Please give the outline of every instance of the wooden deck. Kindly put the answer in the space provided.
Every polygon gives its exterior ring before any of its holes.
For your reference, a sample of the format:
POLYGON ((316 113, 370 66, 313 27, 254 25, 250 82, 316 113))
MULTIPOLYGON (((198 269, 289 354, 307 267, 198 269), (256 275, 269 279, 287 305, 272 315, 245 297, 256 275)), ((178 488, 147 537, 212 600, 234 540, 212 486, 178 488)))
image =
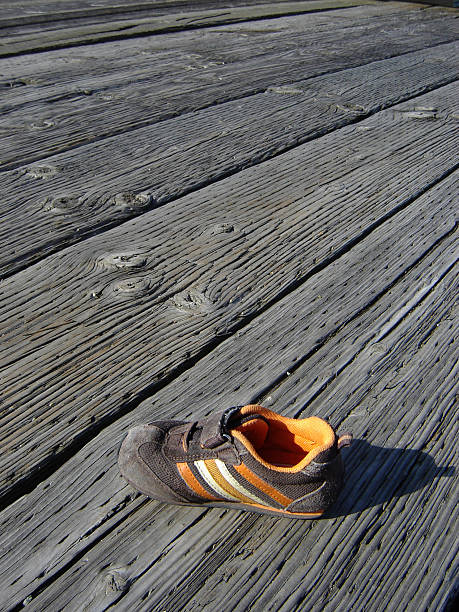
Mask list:
POLYGON ((167 611, 434 611, 451 609, 458 590, 457 429, 457 279, 458 9, 403 2, 316 0, 299 2, 136 0, 1 0, 0 5, 0 320, 0 441, 0 609, 40 611, 167 611), (352 430, 356 442, 344 451, 348 480, 338 502, 321 521, 292 521, 237 512, 167 506, 138 495, 120 478, 116 463, 117 446, 129 426, 162 417, 199 418, 216 409, 256 401, 288 416, 320 415, 340 431, 352 430))

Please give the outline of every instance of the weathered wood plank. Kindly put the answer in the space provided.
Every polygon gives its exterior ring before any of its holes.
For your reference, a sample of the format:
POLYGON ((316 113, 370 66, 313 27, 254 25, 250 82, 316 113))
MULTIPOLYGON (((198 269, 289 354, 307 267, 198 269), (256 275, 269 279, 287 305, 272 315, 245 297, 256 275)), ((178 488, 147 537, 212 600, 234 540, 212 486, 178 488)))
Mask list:
POLYGON ((0 167, 10 169, 57 152, 195 110, 264 91, 268 88, 394 56, 458 39, 454 17, 433 11, 407 9, 411 5, 397 3, 383 8, 370 6, 327 13, 327 20, 316 13, 237 26, 208 29, 203 33, 192 32, 131 40, 120 42, 39 54, 32 63, 29 56, 7 59, 2 62, 2 141, 0 167))
MULTIPOLYGON (((105 24, 114 20, 118 21, 165 16, 169 16, 186 11, 188 17, 193 10, 198 16, 203 10, 218 9, 220 13, 225 9, 240 6, 247 7, 253 5, 267 4, 262 0, 234 0, 218 2, 214 0, 196 0, 192 3, 180 2, 152 2, 86 7, 67 10, 56 6, 54 12, 49 12, 52 8, 44 6, 42 12, 35 2, 35 12, 23 10, 18 16, 16 4, 8 18, 3 4, 0 16, 0 28, 2 36, 14 37, 34 34, 44 38, 46 31, 52 31, 54 37, 56 30, 74 29, 83 26, 98 24, 105 24)), ((315 0, 307 0, 312 4, 315 0)), ((282 2, 289 2, 289 0, 282 0, 282 2)))
POLYGON ((182 13, 157 17, 147 17, 131 19, 105 21, 61 29, 55 29, 3 37, 0 43, 0 57, 7 57, 35 52, 92 44, 100 42, 119 40, 152 34, 159 34, 190 29, 198 29, 289 15, 297 15, 321 10, 340 9, 361 5, 375 4, 375 0, 315 0, 311 2, 294 2, 276 3, 238 7, 232 7, 182 13))
MULTIPOLYGON (((348 458, 349 480, 338 519, 306 524, 240 515, 236 513, 167 507, 132 496, 116 470, 116 444, 130 425, 167 415, 182 418, 201 416, 218 407, 259 399, 290 416, 302 408, 325 417, 377 445, 428 451, 439 465, 448 465, 450 446, 438 451, 448 434, 434 435, 455 415, 446 408, 440 420, 430 406, 437 400, 448 408, 449 386, 445 364, 453 364, 451 335, 445 315, 454 297, 449 271, 455 259, 453 246, 457 241, 452 231, 456 178, 451 176, 379 227, 353 248, 225 342, 194 367, 95 438, 48 480, 0 514, 4 542, 0 560, 5 587, 1 596, 11 605, 27 598, 75 558, 77 562, 31 604, 35 610, 46 601, 72 610, 71 594, 85 590, 78 602, 100 611, 124 596, 146 604, 169 600, 172 608, 178 593, 173 587, 191 573, 197 583, 187 585, 190 599, 202 585, 197 559, 203 559, 203 572, 215 591, 217 581, 206 572, 224 554, 216 578, 231 581, 226 600, 230 606, 238 602, 234 580, 241 579, 246 598, 263 597, 256 576, 245 570, 244 557, 259 559, 260 570, 268 571, 283 584, 292 572, 308 571, 303 562, 313 565, 311 577, 300 582, 307 588, 334 555, 303 557, 309 534, 316 547, 332 551, 349 566, 353 557, 345 554, 365 533, 380 537, 374 525, 402 509, 397 498, 433 480, 414 471, 405 482, 385 478, 392 467, 411 471, 416 460, 437 474, 430 458, 413 450, 402 453, 358 445, 348 458), (353 472, 354 465, 367 461, 367 469, 353 472), (215 544, 216 556, 202 549, 215 544), (203 515, 208 539, 203 544, 203 515), (301 564, 294 556, 295 546, 302 556, 301 564), (164 570, 174 558, 174 572, 164 570), (416 358, 428 358, 420 368, 416 358), (393 413, 390 419, 381 419, 381 414, 393 413), (361 512, 362 520, 355 521, 355 512, 361 512), (400 411, 404 396, 410 397, 400 411), (423 307, 428 316, 418 316, 423 307), (401 416, 402 426, 393 425, 401 416), (442 385, 436 382, 441 371, 442 385)), ((332 570, 319 584, 319 594, 348 570, 332 570)), ((425 508, 425 515, 434 522, 438 509, 425 508)), ((265 597, 272 600, 280 589, 277 582, 265 597)), ((435 578, 418 573, 424 581, 435 578)), ((430 558, 421 556, 419 562, 428 563, 430 558)))
MULTIPOLYGON (((429 110, 415 112, 405 103, 297 148, 255 168, 244 170, 234 178, 226 179, 50 257, 3 282, 0 309, 2 325, 3 410, 0 421, 0 433, 5 454, 0 458, 2 494, 22 486, 21 482, 107 421, 116 418, 150 391, 217 344, 219 337, 231 334, 252 317, 353 244, 452 170, 457 137, 446 114, 429 110)), ((424 108, 446 108, 450 114, 457 100, 456 87, 452 84, 417 99, 424 108)))
MULTIPOLYGON (((107 228, 248 166, 400 101, 435 88, 456 77, 458 43, 452 43, 365 65, 345 71, 294 83, 286 87, 272 88, 263 93, 173 119, 51 157, 40 163, 3 173, 0 189, 0 213, 3 219, 0 234, 0 275, 11 274, 52 252, 81 240, 99 228, 107 228), (142 192, 150 195, 136 199, 134 195, 142 192), (131 152, 134 137, 136 156, 131 152)), ((412 110, 418 107, 413 99, 412 110)))
MULTIPOLYGON (((115 3, 108 0, 93 2, 89 1, 75 2, 77 1, 62 2, 37 0, 13 2, 7 2, 3 0, 0 21, 0 27, 5 28, 13 26, 26 26, 32 24, 40 24, 44 27, 49 23, 74 20, 78 18, 88 18, 94 22, 99 17, 106 18, 110 15, 130 15, 147 11, 151 17, 153 10, 155 16, 171 13, 197 10, 233 7, 240 5, 247 7, 254 5, 269 4, 264 0, 195 0, 191 3, 184 0, 153 0, 147 1, 125 0, 115 3)), ((291 0, 277 0, 275 4, 289 3, 291 0)), ((313 4, 314 0, 309 0, 309 5, 313 4)))
MULTIPOLYGON (((2 60, 5 82, 7 77, 34 76, 39 81, 36 85, 51 87, 60 82, 66 86, 71 78, 79 80, 86 76, 96 75, 101 79, 105 76, 106 82, 99 81, 99 85, 112 83, 108 76, 119 79, 116 85, 127 84, 129 76, 136 77, 135 69, 151 70, 151 58, 146 54, 154 53, 155 62, 169 60, 166 66, 172 70, 175 64, 175 73, 180 74, 188 65, 188 70, 200 67, 189 64, 193 57, 185 57, 179 54, 165 57, 166 52, 180 51, 187 53, 202 51, 209 53, 208 57, 194 57, 204 63, 213 59, 233 63, 268 54, 274 57, 275 53, 318 44, 321 36, 334 32, 341 38, 340 30, 345 29, 352 35, 355 25, 377 31, 377 25, 393 27, 397 22, 404 21, 404 31, 413 33, 414 26, 431 25, 444 19, 456 31, 449 11, 393 2, 351 8, 341 11, 330 11, 325 15, 314 13, 244 24, 214 28, 206 28, 206 32, 184 32, 157 37, 153 36, 84 48, 41 53, 35 57, 33 69, 28 57, 6 58, 2 60), (222 54, 210 56, 218 50, 222 54), (99 58, 95 57, 95 50, 99 58)), ((26 88, 19 92, 16 88, 5 89, 4 95, 7 102, 14 101, 40 99, 49 91, 26 88)))
MULTIPOLYGON (((0 17, 0 27, 5 35, 16 40, 23 38, 25 34, 33 33, 43 40, 46 31, 100 24, 106 24, 121 20, 129 20, 129 26, 138 25, 145 21, 153 25, 155 33, 165 22, 158 17, 170 16, 179 13, 179 20, 174 20, 175 29, 180 29, 181 24, 186 29, 193 13, 199 14, 199 18, 205 20, 213 16, 212 24, 218 23, 222 15, 222 9, 240 8, 239 16, 245 13, 250 20, 250 7, 255 7, 255 19, 262 18, 265 10, 269 17, 274 8, 275 15, 290 14, 297 8, 302 12, 343 8, 365 4, 375 4, 374 0, 366 1, 354 0, 356 2, 335 0, 304 0, 300 2, 291 2, 291 0, 282 0, 278 2, 265 2, 261 0, 196 0, 192 3, 186 2, 150 2, 109 4, 92 6, 81 6, 77 8, 67 8, 63 6, 47 5, 37 6, 36 2, 30 11, 24 12, 15 4, 9 12, 2 5, 2 13, 0 17), (282 6, 286 7, 285 13, 282 12, 282 6)), ((84 33, 84 29, 77 29, 72 32, 84 33)), ((60 38, 64 39, 66 33, 62 33, 60 38)), ((231 9, 229 13, 234 17, 234 13, 231 9)), ((229 12, 225 10, 225 18, 229 12)))

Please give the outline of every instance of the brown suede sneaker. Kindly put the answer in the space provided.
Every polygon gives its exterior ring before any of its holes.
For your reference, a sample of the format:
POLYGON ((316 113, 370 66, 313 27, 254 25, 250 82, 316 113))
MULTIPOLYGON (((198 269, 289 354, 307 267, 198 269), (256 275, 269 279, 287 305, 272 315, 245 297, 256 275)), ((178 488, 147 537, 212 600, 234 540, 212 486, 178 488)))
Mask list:
POLYGON ((211 506, 246 510, 278 516, 306 519, 319 517, 335 500, 342 487, 344 471, 339 448, 351 443, 352 435, 346 434, 338 439, 332 427, 325 421, 317 417, 302 419, 286 418, 258 405, 246 405, 217 413, 200 422, 160 421, 135 427, 129 431, 121 445, 118 460, 121 473, 128 482, 143 494, 163 502, 185 505, 211 506))

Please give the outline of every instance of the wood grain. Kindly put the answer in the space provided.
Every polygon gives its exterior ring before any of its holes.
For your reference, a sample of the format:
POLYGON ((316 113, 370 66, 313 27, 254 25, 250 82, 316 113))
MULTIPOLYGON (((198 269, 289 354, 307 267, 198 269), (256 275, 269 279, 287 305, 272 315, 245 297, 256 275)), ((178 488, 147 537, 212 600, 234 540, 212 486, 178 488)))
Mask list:
POLYGON ((63 29, 41 30, 29 33, 19 33, 4 37, 0 45, 0 56, 6 57, 45 51, 51 49, 58 49, 109 41, 119 40, 152 34, 159 34, 190 29, 198 29, 216 26, 291 15, 297 15, 315 11, 346 8, 358 5, 375 4, 375 0, 315 0, 309 3, 297 2, 272 3, 248 6, 222 8, 165 15, 157 17, 145 17, 127 18, 120 20, 112 19, 89 23, 63 29))
MULTIPOLYGON (((268 158, 299 144, 362 118, 381 109, 444 84, 456 78, 458 43, 452 43, 369 64, 355 68, 293 83, 287 86, 273 87, 259 94, 178 117, 73 150, 3 174, 0 189, 0 212, 2 219, 0 234, 0 275, 11 274, 55 251, 82 240, 92 233, 108 228, 171 200, 268 158), (136 154, 132 154, 133 138, 136 154), (16 223, 20 214, 21 224, 16 223)), ((417 103, 414 99, 411 106, 416 109, 417 103)))
POLYGON ((186 16, 183 1, 4 0, 0 31, 20 55, 0 58, 1 166, 0 173, 0 263, 8 278, 0 281, 0 510, 0 611, 104 610, 311 611, 452 610, 457 590, 457 428, 458 334, 457 145, 457 28, 453 9, 388 2, 280 17, 281 12, 329 6, 328 1, 272 3, 198 0, 186 16), (116 464, 118 444, 130 426, 160 418, 198 419, 218 408, 257 401, 289 416, 321 415, 341 432, 353 431, 355 443, 344 451, 348 479, 339 501, 321 521, 299 522, 228 511, 165 506, 138 494, 122 480, 116 464), (244 22, 219 26, 227 18, 244 22))
MULTIPOLYGON (((42 39, 45 31, 107 23, 122 20, 129 20, 131 25, 139 25, 146 19, 153 27, 153 32, 165 26, 165 22, 157 18, 181 13, 179 22, 172 21, 177 28, 181 25, 186 29, 193 13, 199 12, 201 19, 209 20, 213 15, 212 23, 217 23, 223 9, 243 8, 237 14, 230 10, 233 19, 245 13, 250 20, 250 6, 255 8, 254 18, 259 18, 265 14, 270 15, 274 9, 275 14, 289 14, 299 8, 301 12, 338 8, 375 3, 368 1, 343 2, 328 0, 311 0, 300 2, 292 2, 288 0, 267 3, 262 0, 195 0, 191 3, 183 1, 116 3, 83 3, 71 5, 41 2, 29 6, 18 3, 5 7, 2 2, 2 14, 0 18, 0 27, 9 37, 13 34, 22 36, 33 32, 36 36, 41 34, 42 39), (285 13, 281 9, 285 5, 285 13)), ((76 32, 84 33, 85 29, 76 32)), ((60 37, 65 38, 65 32, 60 37)), ((224 16, 228 16, 227 10, 224 16)))
MULTIPOLYGON (((17 36, 22 37, 33 34, 43 39, 46 32, 50 31, 52 36, 56 36, 56 30, 74 29, 89 25, 104 24, 113 21, 137 20, 137 25, 139 19, 174 15, 186 11, 188 19, 192 11, 198 14, 210 9, 218 9, 220 15, 226 8, 266 4, 263 0, 229 0, 224 1, 206 0, 195 0, 191 3, 183 1, 162 2, 120 3, 96 3, 91 7, 89 2, 67 8, 65 4, 41 3, 34 2, 33 6, 24 6, 20 2, 6 7, 3 1, 0 19, 0 28, 2 36, 12 38, 17 36)), ((314 0, 304 0, 303 4, 308 1, 310 6, 313 5, 314 0)), ((60 36, 64 39, 65 35, 63 31, 60 36)), ((280 4, 290 0, 281 0, 280 4)))
MULTIPOLYGON (((240 5, 247 7, 253 5, 267 4, 264 0, 195 0, 191 3, 184 0, 152 0, 148 1, 124 0, 115 3, 108 0, 88 1, 76 1, 36 0, 11 2, 2 0, 2 16, 0 20, 0 27, 6 28, 16 25, 24 26, 32 24, 40 24, 44 26, 62 21, 72 21, 78 18, 86 18, 94 23, 99 16, 107 20, 107 16, 130 15, 148 12, 151 17, 154 10, 154 16, 171 13, 196 10, 232 7, 240 5)), ((287 3, 291 0, 278 0, 276 4, 287 3)), ((310 0, 308 4, 313 6, 314 0, 310 0)))
POLYGON ((452 16, 431 10, 420 10, 403 3, 388 4, 327 12, 327 18, 315 13, 239 25, 210 28, 204 31, 156 36, 38 54, 31 63, 30 56, 2 60, 1 148, 0 168, 11 169, 53 154, 199 109, 248 96, 302 79, 357 66, 374 61, 457 40, 457 27, 452 16), (407 12, 410 18, 401 19, 407 12))
POLYGON ((456 88, 452 84, 417 99, 422 112, 405 103, 371 117, 358 125, 344 128, 174 202, 48 258, 3 282, 0 306, 2 345, 0 356, 4 389, 0 433, 5 454, 0 459, 2 494, 8 493, 70 446, 130 406, 219 341, 299 283, 320 266, 325 265, 452 170, 456 137, 449 118, 457 101, 456 88), (183 213, 193 209, 193 218, 183 213))
POLYGON ((386 606, 389 595, 402 606, 412 592, 397 585, 403 571, 413 578, 410 589, 418 587, 418 597, 439 602, 446 597, 455 567, 449 563, 447 534, 452 532, 452 479, 445 469, 452 459, 454 356, 452 309, 457 281, 452 267, 457 259, 453 209, 458 177, 452 175, 380 226, 342 256, 230 338, 169 385, 101 433, 51 477, 0 514, 1 532, 5 534, 0 561, 5 587, 1 596, 11 605, 26 599, 32 608, 105 609, 121 599, 123 606, 171 609, 214 606, 224 588, 228 609, 247 609, 255 601, 269 609, 327 605, 348 589, 347 600, 369 607, 368 591, 353 589, 357 568, 373 563, 380 587, 379 596, 386 606), (365 442, 357 443, 346 459, 349 477, 343 500, 329 519, 308 524, 227 512, 172 507, 137 499, 119 477, 115 463, 117 443, 130 425, 160 417, 197 418, 223 406, 242 403, 258 398, 284 414, 319 414, 365 442), (420 530, 400 542, 396 535, 411 515, 419 518, 420 530), (443 557, 444 573, 424 573, 424 568, 443 557), (426 555, 409 555, 415 545, 425 547, 426 555), (437 538, 435 523, 446 530, 446 538, 437 538), (387 558, 395 561, 391 572, 386 569, 387 558), (36 599, 31 595, 50 584, 36 599), (444 505, 438 505, 438 496, 446 496, 444 505))

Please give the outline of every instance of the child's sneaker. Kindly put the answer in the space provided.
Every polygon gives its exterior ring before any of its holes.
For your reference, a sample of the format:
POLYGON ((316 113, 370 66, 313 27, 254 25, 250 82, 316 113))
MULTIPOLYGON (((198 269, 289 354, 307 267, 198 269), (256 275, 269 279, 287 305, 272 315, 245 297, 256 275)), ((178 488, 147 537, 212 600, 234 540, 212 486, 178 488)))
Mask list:
POLYGON ((343 467, 339 447, 350 444, 352 436, 348 433, 338 439, 332 427, 325 421, 317 417, 302 419, 286 418, 258 405, 247 405, 217 413, 200 422, 160 421, 135 427, 129 431, 120 448, 119 467, 126 480, 145 495, 167 503, 241 509, 278 516, 303 519, 319 517, 335 500, 343 484, 343 467))

